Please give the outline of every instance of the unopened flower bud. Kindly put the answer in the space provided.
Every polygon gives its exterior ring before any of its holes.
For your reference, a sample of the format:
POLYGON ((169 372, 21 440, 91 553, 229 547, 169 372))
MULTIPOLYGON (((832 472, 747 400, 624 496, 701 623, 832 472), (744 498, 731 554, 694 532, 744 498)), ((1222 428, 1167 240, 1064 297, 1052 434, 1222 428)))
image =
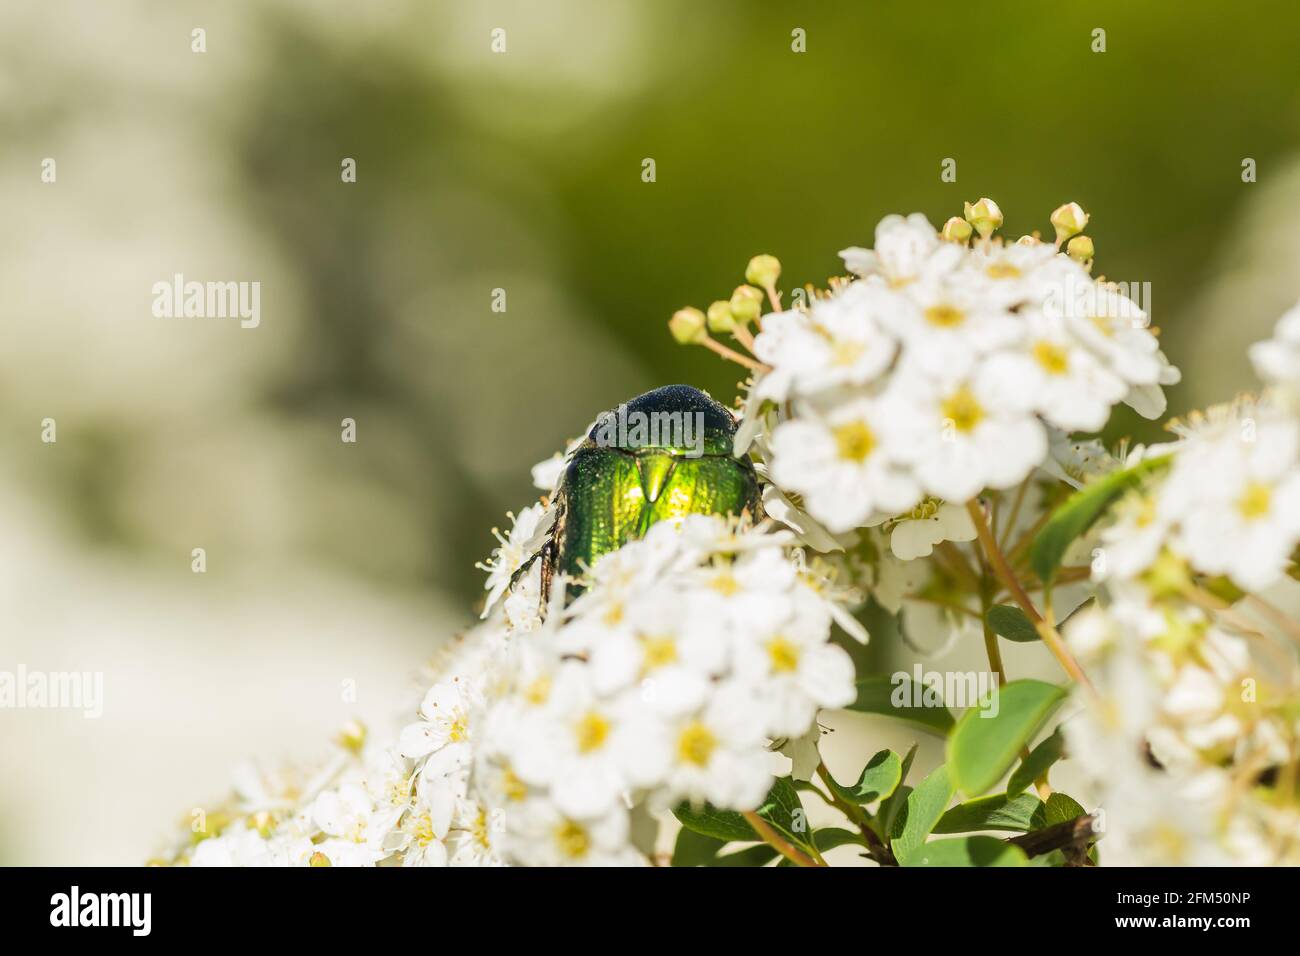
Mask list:
POLYGON ((1058 207, 1052 214, 1050 220, 1055 229, 1057 245, 1079 234, 1086 228, 1090 217, 1077 203, 1071 202, 1058 207))
POLYGON ((941 233, 942 239, 962 244, 966 243, 972 234, 972 227, 967 221, 960 217, 953 216, 945 223, 941 233))
POLYGON ((1069 240, 1066 249, 1068 255, 1081 264, 1087 266, 1093 261, 1095 251, 1093 242, 1089 236, 1079 235, 1069 240))
POLYGON ((1192 579, 1187 563, 1180 557, 1167 549, 1162 551, 1143 575, 1143 581, 1152 594, 1159 597, 1167 597, 1185 593, 1192 584, 1192 579))
POLYGON ((352 720, 343 727, 335 740, 338 745, 354 755, 359 755, 364 747, 367 735, 367 728, 360 721, 352 720))
POLYGON ((749 262, 745 274, 746 282, 765 288, 774 286, 781 273, 781 264, 774 256, 764 254, 753 257, 749 262))
POLYGON ((707 323, 709 331, 715 333, 729 333, 735 330, 737 324, 736 319, 731 310, 730 303, 725 300, 717 300, 710 305, 707 314, 707 323))
POLYGON ((1003 215, 997 203, 988 198, 982 198, 974 204, 964 203, 964 218, 979 234, 981 238, 986 239, 1003 224, 1003 215))
POLYGON ((733 316, 738 323, 747 324, 758 319, 762 311, 763 293, 752 285, 741 285, 736 288, 729 302, 729 306, 733 316))
POLYGON ((670 331, 673 337, 679 344, 686 345, 697 344, 703 341, 707 336, 705 315, 698 308, 689 307, 680 309, 674 313, 668 323, 670 331))
POLYGON ((322 852, 318 850, 313 853, 309 859, 309 866, 314 867, 331 867, 332 864, 329 858, 322 852))

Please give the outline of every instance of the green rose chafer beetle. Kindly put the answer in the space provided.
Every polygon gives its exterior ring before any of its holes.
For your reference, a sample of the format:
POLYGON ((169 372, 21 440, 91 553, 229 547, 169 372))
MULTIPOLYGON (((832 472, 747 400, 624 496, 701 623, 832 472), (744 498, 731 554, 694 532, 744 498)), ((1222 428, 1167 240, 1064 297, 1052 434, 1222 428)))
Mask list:
MULTIPOLYGON (((542 560, 542 597, 547 602, 552 578, 558 573, 573 581, 603 555, 642 535, 655 523, 695 514, 730 515, 754 520, 760 516, 759 484, 752 462, 732 454, 737 423, 727 408, 696 388, 674 384, 647 392, 602 415, 570 456, 556 492, 555 517, 548 539, 533 560, 542 560)), ((531 559, 515 576, 523 575, 533 563, 531 559)), ((572 594, 582 589, 571 584, 572 594)))

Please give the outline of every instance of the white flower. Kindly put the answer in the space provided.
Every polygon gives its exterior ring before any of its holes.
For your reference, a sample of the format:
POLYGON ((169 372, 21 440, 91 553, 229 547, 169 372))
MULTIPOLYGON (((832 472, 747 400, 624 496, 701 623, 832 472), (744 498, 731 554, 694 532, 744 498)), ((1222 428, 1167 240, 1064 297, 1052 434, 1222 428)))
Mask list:
POLYGON ((891 445, 907 458, 925 491, 950 502, 966 502, 986 487, 1000 489, 1019 484, 1047 455, 1047 437, 1042 423, 1026 408, 1005 394, 998 381, 985 369, 969 380, 955 380, 932 385, 914 380, 896 390, 888 419, 897 436, 891 445))
POLYGON ((905 218, 900 215, 889 215, 882 219, 875 230, 875 250, 852 247, 839 252, 848 270, 860 276, 879 275, 894 285, 903 285, 921 276, 935 267, 934 259, 940 258, 942 267, 950 268, 960 252, 955 245, 942 243, 935 229, 923 214, 915 213, 905 218))
POLYGON ((783 401, 794 395, 809 395, 842 385, 864 385, 877 377, 890 365, 898 343, 874 321, 880 289, 866 282, 853 282, 827 298, 814 301, 808 313, 797 310, 768 315, 754 345, 755 356, 774 368, 756 383, 751 398, 783 401))
POLYGON ((1129 387, 1071 335, 1062 319, 1031 313, 1025 320, 1026 338, 1016 349, 997 353, 989 357, 986 366, 992 379, 1004 391, 1016 395, 1011 401, 1039 412, 1049 423, 1066 431, 1096 431, 1104 426, 1114 405, 1126 396, 1129 387))
POLYGON ((660 778, 669 759, 663 722, 642 702, 635 691, 610 699, 602 698, 593 687, 586 667, 564 668, 556 677, 544 725, 537 739, 537 752, 525 763, 522 758, 514 761, 520 775, 527 781, 547 786, 555 805, 569 817, 593 817, 615 805, 624 791, 651 784, 660 778))
POLYGON ((524 865, 545 867, 566 866, 622 866, 644 864, 644 860, 629 844, 629 827, 627 810, 619 803, 612 804, 598 815, 582 818, 567 816, 550 800, 536 798, 525 801, 520 808, 510 812, 506 819, 506 851, 511 858, 524 865))
POLYGON ((896 433, 889 425, 890 406, 869 398, 856 398, 833 407, 823 418, 810 407, 802 407, 802 417, 779 424, 772 437, 773 458, 770 465, 773 480, 785 489, 802 494, 807 512, 833 532, 843 532, 863 525, 875 512, 894 513, 912 508, 921 496, 918 484, 901 463, 906 454, 894 441, 896 433))
POLYGON ((1279 319, 1271 339, 1251 345, 1249 355, 1260 377, 1271 384, 1289 387, 1293 389, 1300 388, 1300 303, 1290 309, 1279 319))
POLYGON ((449 866, 501 866, 503 861, 495 846, 504 829, 502 822, 505 811, 499 810, 493 811, 475 800, 466 798, 459 801, 449 834, 446 841, 449 849, 449 866))
POLYGON ((919 281, 880 299, 878 321, 902 341, 908 367, 897 374, 914 374, 918 370, 929 376, 950 378, 966 376, 975 368, 982 355, 1013 344, 1023 335, 1023 327, 1017 317, 983 295, 958 272, 932 281, 919 281))
POLYGON ((1115 509, 1116 521, 1101 532, 1101 560, 1094 563, 1093 569, 1099 579, 1131 579, 1150 567, 1168 540, 1171 529, 1170 522, 1161 515, 1156 497, 1149 493, 1131 493, 1120 500, 1115 509))
POLYGON ((726 638, 706 627, 692 626, 686 613, 685 595, 680 591, 662 584, 630 602, 622 620, 590 642, 589 665, 594 686, 605 695, 637 686, 645 703, 669 714, 679 714, 698 707, 709 694, 711 678, 722 672, 727 662, 726 638))
POLYGON ((391 854, 384 842, 397 824, 404 811, 403 807, 376 807, 372 797, 363 786, 353 783, 344 783, 338 787, 321 793, 311 805, 310 814, 313 821, 328 838, 317 847, 334 866, 370 866, 391 854))
POLYGON ((534 487, 546 492, 552 492, 558 485, 567 465, 566 454, 557 452, 552 456, 534 465, 531 470, 531 476, 534 487))
POLYGON ((1253 590, 1264 588, 1280 578, 1300 538, 1300 435, 1293 421, 1276 416, 1267 406, 1250 405, 1222 412, 1188 434, 1186 446, 1181 449, 1159 497, 1162 512, 1179 523, 1174 545, 1199 570, 1207 574, 1228 574, 1241 587, 1253 590))
POLYGON ((688 618, 692 627, 712 630, 725 639, 737 634, 749 633, 771 621, 782 619, 793 611, 793 589, 798 579, 798 571, 788 557, 777 547, 743 553, 734 562, 720 557, 683 574, 688 618))
POLYGON ((945 541, 965 542, 974 540, 977 536, 975 527, 968 510, 963 506, 927 499, 915 508, 887 523, 890 527, 890 549, 897 558, 906 561, 931 555, 935 545, 945 541))
POLYGON ((481 617, 486 618, 495 604, 507 590, 513 577, 528 559, 533 557, 544 542, 544 538, 554 520, 554 513, 539 503, 523 509, 518 516, 507 514, 512 520, 512 527, 503 535, 499 529, 492 529, 499 543, 488 561, 477 565, 489 573, 484 586, 489 593, 481 617))
POLYGON ((1052 275, 1053 291, 1043 302, 1044 312, 1051 317, 1063 319, 1071 332, 1096 355, 1107 369, 1131 387, 1124 400, 1146 417, 1155 418, 1164 412, 1165 402, 1160 386, 1176 384, 1180 379, 1179 371, 1168 363, 1149 327, 1149 316, 1116 286, 1094 281, 1076 263, 1064 256, 1057 256, 1046 271, 1052 275))
POLYGON ((279 867, 305 866, 315 849, 309 837, 300 833, 274 833, 268 838, 252 826, 238 825, 229 828, 218 835, 203 840, 196 846, 190 859, 190 865, 198 867, 279 867))
POLYGON ((450 744, 465 743, 469 738, 470 709, 473 703, 473 695, 468 680, 456 677, 430 687, 419 708, 422 720, 404 728, 399 737, 398 750, 403 757, 421 758, 450 744))
POLYGON ((784 617, 767 621, 754 631, 737 636, 734 645, 735 678, 750 685, 763 713, 765 732, 774 737, 798 736, 808 731, 819 709, 845 707, 856 698, 853 662, 843 649, 827 641, 830 625, 829 615, 810 599, 801 601, 798 610, 784 617))
POLYGON ((763 731, 764 715, 749 686, 729 680, 715 690, 703 711, 678 718, 670 728, 671 757, 660 799, 666 809, 685 799, 695 803, 708 802, 718 807, 752 809, 758 807, 772 783, 763 731))

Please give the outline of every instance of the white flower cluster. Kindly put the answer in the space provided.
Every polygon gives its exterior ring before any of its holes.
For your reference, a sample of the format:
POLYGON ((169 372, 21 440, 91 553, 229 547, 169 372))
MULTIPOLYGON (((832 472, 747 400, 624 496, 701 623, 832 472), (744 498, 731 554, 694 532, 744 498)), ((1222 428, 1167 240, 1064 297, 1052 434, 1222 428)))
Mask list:
MULTIPOLYGON (((685 801, 738 810, 757 809, 773 782, 772 746, 815 730, 818 709, 847 706, 855 698, 854 669, 848 654, 829 640, 834 619, 865 641, 865 634, 833 597, 828 582, 805 567, 789 533, 739 528, 721 517, 692 516, 679 523, 659 522, 645 537, 601 558, 590 571, 584 592, 565 606, 563 582, 557 584, 546 614, 539 605, 539 566, 507 592, 496 613, 460 641, 419 706, 419 716, 388 746, 354 744, 355 756, 345 756, 299 799, 242 794, 234 819, 183 857, 193 864, 366 865, 607 865, 643 863, 654 848, 637 826, 685 801)), ((517 539, 531 536, 548 518, 528 508, 501 541, 488 572, 509 577, 523 562, 517 539)))
POLYGON ((738 530, 720 517, 690 516, 679 524, 654 524, 645 537, 601 558, 590 571, 588 588, 567 607, 553 606, 543 628, 517 643, 501 673, 504 688, 481 719, 474 779, 481 798, 503 810, 507 853, 513 861, 538 865, 622 862, 633 851, 627 841, 631 805, 659 814, 684 801, 746 811, 758 807, 773 782, 770 741, 805 735, 815 725, 817 710, 848 705, 855 697, 853 665, 846 652, 828 641, 833 619, 849 620, 827 596, 823 581, 801 567, 788 534, 738 530))
POLYGON ((875 250, 847 249, 841 255, 856 278, 805 306, 764 316, 752 350, 762 366, 751 387, 741 446, 753 436, 777 486, 800 495, 809 514, 836 534, 911 510, 928 495, 961 504, 985 490, 1016 486, 1047 458, 1051 428, 1067 432, 1101 429, 1115 404, 1125 401, 1150 418, 1165 410, 1161 386, 1177 382, 1179 373, 1165 361, 1143 311, 1117 287, 1094 280, 1081 262, 1030 236, 1008 245, 986 236, 972 244, 942 238, 923 215, 886 217, 877 227, 875 250))
MULTIPOLYGON (((1262 594, 1283 581, 1300 541, 1300 419, 1273 402, 1242 399, 1175 427, 1182 438, 1146 460, 1150 477, 1119 504, 1115 522, 1103 532, 1095 575, 1103 585, 1100 605, 1080 614, 1065 635, 1098 684, 1100 697, 1076 693, 1083 712, 1066 724, 1071 751, 1103 786, 1108 861, 1177 865, 1296 863, 1300 818, 1290 800, 1273 801, 1259 795, 1262 782, 1294 762, 1294 698, 1288 699, 1290 641, 1300 634, 1278 611, 1261 619, 1245 612, 1255 606, 1271 608, 1262 594), (1270 634, 1270 624, 1279 623, 1292 634, 1270 634)), ((1263 373, 1280 369, 1294 312, 1279 326, 1278 339, 1252 351, 1263 373)))

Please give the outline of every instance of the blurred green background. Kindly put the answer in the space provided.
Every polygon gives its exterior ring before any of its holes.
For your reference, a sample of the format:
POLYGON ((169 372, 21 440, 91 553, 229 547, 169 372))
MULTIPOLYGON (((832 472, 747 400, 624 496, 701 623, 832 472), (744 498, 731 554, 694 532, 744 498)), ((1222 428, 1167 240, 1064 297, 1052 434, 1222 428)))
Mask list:
MULTIPOLYGON (((51 2, 0 7, 0 514, 3 521, 0 667, 103 669, 110 701, 100 725, 52 714, 0 714, 0 776, 27 782, 0 797, 0 861, 133 862, 188 802, 212 794, 239 753, 296 753, 357 708, 377 720, 402 707, 416 660, 470 618, 493 525, 533 498, 528 466, 561 447, 601 410, 655 385, 686 380, 730 402, 738 374, 709 354, 672 345, 663 324, 674 308, 728 295, 750 255, 770 251, 784 262, 787 286, 839 273, 838 249, 867 244, 883 214, 922 210, 937 224, 980 195, 1001 203, 1010 235, 1044 229, 1053 207, 1073 199, 1091 212, 1101 274, 1151 285, 1153 319, 1187 381, 1170 394, 1174 413, 1253 387, 1244 352, 1300 294, 1300 98, 1295 49, 1300 10, 1294 3, 959 3, 622 0, 153 3, 51 2), (151 316, 152 284, 180 272, 188 279, 261 282, 262 327, 151 316), (338 683, 364 673, 359 701, 339 700, 338 683), (209 573, 190 573, 190 550, 207 548, 209 573), (342 418, 357 420, 358 444, 339 442, 342 418), (58 421, 58 444, 39 442, 44 417, 58 421), (342 159, 356 159, 357 183, 340 182, 342 159), (1259 182, 1242 183, 1242 159, 1256 160, 1259 182), (57 159, 57 183, 40 181, 44 158, 57 159), (957 160, 957 182, 940 181, 943 159, 957 160), (191 52, 192 29, 206 30, 206 53, 191 52), (506 290, 507 311, 491 311, 493 289, 506 290), (643 159, 655 160, 656 182, 641 181, 643 159), (794 29, 805 31, 807 52, 791 51, 794 29)), ((1159 430, 1122 418, 1110 430, 1150 439, 1159 430)))

